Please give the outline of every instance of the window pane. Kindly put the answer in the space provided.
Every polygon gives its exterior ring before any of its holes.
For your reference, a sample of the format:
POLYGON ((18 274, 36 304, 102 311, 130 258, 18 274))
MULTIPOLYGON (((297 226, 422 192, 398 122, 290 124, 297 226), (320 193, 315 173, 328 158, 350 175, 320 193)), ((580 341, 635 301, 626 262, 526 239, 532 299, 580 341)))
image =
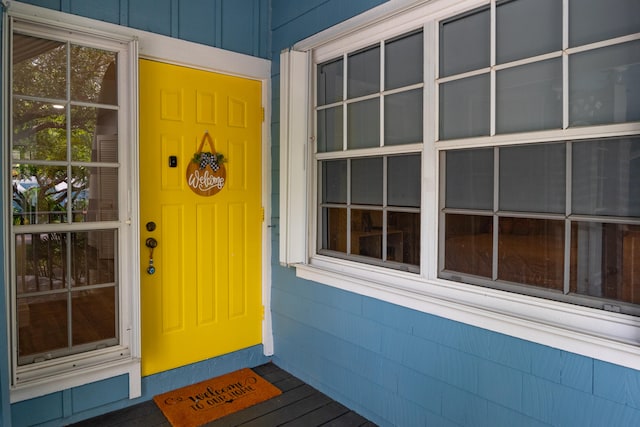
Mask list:
POLYGON ((318 105, 324 105, 334 103, 342 100, 343 96, 343 60, 341 59, 336 60, 317 65, 317 99, 318 105))
POLYGON ((518 0, 499 3, 496 10, 496 40, 497 45, 496 56, 497 63, 504 63, 555 51, 562 50, 562 2, 555 0, 518 0))
POLYGON ((318 152, 341 151, 343 148, 343 106, 339 106, 317 111, 318 140, 318 144, 317 148, 318 152))
POLYGON ((640 3, 636 0, 569 0, 569 40, 572 47, 634 33, 640 32, 640 3))
POLYGON ((606 215, 636 217, 640 217, 640 137, 608 140, 576 142, 572 143, 572 213, 588 215, 606 215))
POLYGON ((445 83, 440 85, 440 118, 439 133, 440 139, 452 139, 488 135, 490 130, 490 83, 489 74, 481 75, 445 83))
POLYGON ((322 208, 322 249, 331 250, 346 253, 347 249, 346 241, 347 237, 347 210, 340 208, 322 208))
POLYGON ((490 66, 490 10, 486 8, 482 10, 471 12, 441 23, 440 28, 440 78, 490 66))
POLYGON ((640 57, 640 40, 574 54, 569 57, 569 81, 570 125, 575 126, 640 121, 640 57))
POLYGON ((423 93, 422 89, 398 93, 384 97, 385 112, 384 143, 386 146, 410 143, 422 142, 423 138, 423 93))
POLYGON ((67 218, 66 202, 67 198, 67 167, 26 164, 21 164, 13 166, 13 221, 15 225, 42 224, 66 222, 67 218))
POLYGON ((338 160, 336 161, 325 161, 321 162, 322 174, 322 203, 336 203, 347 204, 347 160, 338 160))
POLYGON ((48 352, 68 348, 68 310, 67 293, 58 293, 17 299, 18 349, 19 365, 33 363, 35 355, 42 360, 53 357, 48 352))
POLYGON ((116 289, 113 287, 102 288, 73 292, 71 301, 72 307, 72 340, 74 346, 116 338, 116 289))
POLYGON ((420 262, 420 213, 394 212, 388 212, 388 219, 387 248, 387 260, 418 266, 420 262))
POLYGON ((113 52, 87 47, 72 45, 71 50, 71 99, 75 101, 79 101, 113 105, 117 105, 117 76, 116 72, 117 68, 116 62, 117 54, 113 52))
POLYGON ((547 129, 560 129, 562 125, 562 60, 558 58, 522 66, 501 70, 496 73, 496 132, 501 133, 531 131, 547 129))
POLYGON ((352 209, 351 226, 351 254, 366 256, 381 259, 382 259, 382 211, 366 210, 352 209))
POLYGON ((501 210, 510 211, 520 211, 546 213, 565 213, 566 209, 565 202, 565 164, 566 152, 564 143, 554 143, 511 147, 503 147, 499 149, 500 156, 499 205, 501 210))
POLYGON ((445 208, 451 208, 493 210, 494 162, 493 148, 480 149, 454 150, 446 152, 445 208))
POLYGON ((71 282, 72 286, 82 286, 114 283, 116 280, 115 273, 116 251, 116 234, 115 230, 100 230, 96 231, 71 233, 71 282))
POLYGON ((564 262, 564 221, 521 218, 513 218, 501 217, 499 221, 498 256, 498 279, 501 280, 559 290, 563 290, 564 262))
POLYGON ((380 147, 380 102, 379 98, 352 103, 348 105, 348 139, 347 144, 349 149, 380 147))
POLYGON ((383 205, 383 159, 380 157, 373 158, 353 159, 351 162, 351 204, 383 205))
POLYGON ((492 278, 492 265, 493 243, 492 228, 493 220, 491 216, 482 216, 447 214, 445 218, 445 251, 444 270, 485 277, 492 278))
POLYGON ((347 85, 347 91, 349 99, 370 94, 380 92, 380 46, 375 46, 348 56, 348 63, 347 72, 348 76, 347 85))
POLYGON ((112 221, 118 219, 118 199, 117 195, 118 185, 118 169, 114 167, 86 167, 80 166, 72 168, 73 174, 72 182, 73 186, 71 193, 72 200, 73 220, 75 222, 100 221, 112 221))
POLYGON ((571 291, 579 294, 612 299, 636 304, 640 303, 640 226, 634 225, 580 222, 572 223, 572 239, 573 243, 571 254, 571 291))
POLYGON ((12 84, 13 94, 26 95, 50 98, 61 100, 66 100, 66 84, 67 54, 66 43, 13 33, 13 63, 12 84))
POLYGON ((420 155, 406 155, 402 156, 393 156, 388 158, 387 174, 388 178, 387 187, 387 205, 391 206, 420 207, 421 191, 421 159, 420 155))
POLYGON ((26 100, 14 99, 13 106, 13 138, 12 157, 17 160, 67 160, 67 129, 66 110, 62 105, 26 100))
POLYGON ((15 270, 16 292, 19 295, 65 289, 67 285, 67 256, 66 233, 41 233, 32 234, 16 234, 15 239, 15 270))
POLYGON ((388 90, 402 87, 422 82, 423 80, 423 33, 421 31, 410 35, 390 41, 385 44, 385 89, 388 90))
POLYGON ((88 107, 79 107, 75 106, 71 108, 71 123, 72 129, 71 134, 72 160, 77 161, 88 162, 92 161, 118 163, 118 121, 117 110, 112 110, 88 107))

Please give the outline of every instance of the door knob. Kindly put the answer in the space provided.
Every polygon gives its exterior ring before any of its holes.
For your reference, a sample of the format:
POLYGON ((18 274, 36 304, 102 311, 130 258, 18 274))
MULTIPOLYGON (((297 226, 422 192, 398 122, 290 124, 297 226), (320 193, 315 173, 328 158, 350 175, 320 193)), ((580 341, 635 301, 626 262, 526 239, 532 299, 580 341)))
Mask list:
POLYGON ((147 238, 145 243, 147 247, 152 249, 156 247, 157 247, 158 244, 156 239, 149 237, 151 238, 147 238))

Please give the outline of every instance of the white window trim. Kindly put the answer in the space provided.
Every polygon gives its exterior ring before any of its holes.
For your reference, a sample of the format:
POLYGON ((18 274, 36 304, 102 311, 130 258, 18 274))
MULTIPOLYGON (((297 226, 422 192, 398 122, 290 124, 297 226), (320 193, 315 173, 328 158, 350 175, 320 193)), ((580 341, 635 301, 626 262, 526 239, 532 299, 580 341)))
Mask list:
MULTIPOLYGON (((122 42, 130 42, 132 47, 129 53, 131 64, 129 79, 132 85, 127 94, 131 96, 130 113, 130 127, 127 133, 130 149, 123 157, 123 161, 129 161, 130 173, 128 189, 122 190, 130 202, 128 224, 131 228, 129 259, 133 260, 128 270, 121 271, 121 277, 133 281, 130 290, 128 305, 120 308, 129 312, 128 326, 121 328, 129 337, 128 350, 118 357, 124 348, 117 346, 93 353, 95 357, 79 370, 72 362, 50 364, 49 375, 18 385, 10 385, 10 403, 17 402, 120 375, 128 375, 130 400, 141 396, 141 369, 139 268, 140 250, 139 224, 138 149, 138 113, 137 66, 139 57, 247 78, 261 81, 264 116, 262 127, 262 197, 266 219, 271 217, 271 145, 270 141, 271 93, 271 61, 130 28, 17 2, 10 2, 3 16, 3 31, 8 31, 7 21, 9 16, 31 22, 51 25, 77 32, 90 34, 122 42)), ((271 312, 271 223, 264 220, 262 232, 262 300, 265 307, 262 326, 263 352, 266 356, 274 354, 271 312)), ((7 43, 8 37, 3 33, 3 70, 8 70, 7 43)), ((10 283, 10 262, 5 256, 5 283, 10 283)), ((4 220, 4 247, 8 248, 10 236, 4 220)), ((5 286, 6 303, 11 304, 9 289, 5 286)), ((3 128, 6 133, 8 126, 7 117, 3 115, 3 128)), ((3 111, 7 111, 7 100, 5 96, 2 101, 3 111)), ((11 336, 11 322, 7 322, 7 337, 11 336)), ((12 349, 9 345, 8 362, 12 360, 12 349)), ((7 147, 3 145, 4 155, 8 156, 7 147)), ((7 79, 7 73, 3 73, 3 79, 7 79)))
MULTIPOLYGON (((315 213, 308 217, 306 212, 315 212, 315 177, 302 166, 312 162, 312 150, 300 149, 312 140, 311 121, 301 119, 300 110, 309 115, 311 98, 284 96, 294 82, 298 87, 302 80, 311 91, 311 73, 309 65, 281 74, 281 108, 288 120, 286 132, 282 132, 280 145, 298 156, 281 156, 281 181, 309 183, 292 189, 281 188, 281 204, 289 207, 287 218, 309 218, 305 231, 296 233, 281 233, 281 264, 294 266, 298 277, 434 315, 634 369, 640 369, 640 318, 632 316, 445 280, 437 278, 438 230, 438 151, 446 148, 476 146, 479 141, 459 140, 425 144, 423 155, 423 180, 421 260, 422 274, 412 274, 319 255, 315 251, 315 213), (294 111, 300 116, 294 122, 286 113, 294 111), (299 240, 305 238, 307 243, 304 250, 299 249, 299 240), (306 200, 306 206, 294 208, 300 199, 306 200), (307 136, 293 139, 291 134, 307 136)), ((425 59, 430 45, 435 46, 437 31, 433 22, 439 18, 491 3, 487 0, 456 1, 452 0, 392 1, 298 43, 291 49, 299 56, 305 55, 309 63, 318 63, 350 51, 370 45, 372 40, 399 34, 420 27, 428 16, 431 23, 425 23, 425 59)), ((536 140, 560 140, 638 133, 638 127, 636 123, 600 126, 596 135, 591 129, 570 129, 538 132, 536 140)), ((437 118, 435 84, 426 84, 424 113, 437 118)), ((521 142, 532 136, 490 136, 493 145, 521 142)), ((425 120, 425 141, 435 141, 435 121, 425 120)), ((435 70, 425 70, 425 82, 435 82, 435 70)), ((284 52, 282 58, 291 53, 284 52)))

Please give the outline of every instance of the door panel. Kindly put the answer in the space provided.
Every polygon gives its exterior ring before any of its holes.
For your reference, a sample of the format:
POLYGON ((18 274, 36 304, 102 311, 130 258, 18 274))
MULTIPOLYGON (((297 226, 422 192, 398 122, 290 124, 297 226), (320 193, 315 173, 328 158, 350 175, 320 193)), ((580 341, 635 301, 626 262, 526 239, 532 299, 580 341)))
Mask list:
MULTIPOLYGON (((261 300, 261 231, 262 227, 261 178, 261 82, 145 60, 140 60, 140 172, 141 229, 142 366, 144 376, 248 347, 261 342, 262 305, 261 300), (198 148, 206 131, 211 135, 216 151, 225 157, 226 181, 222 190, 212 196, 202 196, 191 191, 186 180, 186 169, 198 148), (159 244, 153 251, 154 274, 147 273, 150 251, 143 245, 148 237, 156 238, 159 244), (147 231, 145 225, 151 221, 156 223, 155 231, 147 231), (177 156, 177 167, 170 167, 169 156, 177 156)), ((211 151, 206 143, 204 151, 211 151)))

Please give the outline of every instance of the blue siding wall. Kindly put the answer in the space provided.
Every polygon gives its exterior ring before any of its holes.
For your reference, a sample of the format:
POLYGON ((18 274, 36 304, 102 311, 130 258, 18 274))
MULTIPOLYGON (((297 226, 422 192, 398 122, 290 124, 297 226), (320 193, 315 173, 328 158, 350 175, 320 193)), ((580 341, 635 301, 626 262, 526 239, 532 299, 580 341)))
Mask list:
POLYGON ((269 0, 20 0, 21 2, 147 31, 263 58, 269 58, 269 0))
MULTIPOLYGON (((382 426, 640 426, 640 372, 429 315, 296 278, 293 270, 280 267, 277 262, 277 236, 274 236, 272 308, 275 345, 275 363, 382 426)), ((273 146, 273 189, 278 189, 279 88, 278 57, 281 50, 319 31, 382 2, 372 1, 273 0, 273 146)), ((278 194, 274 194, 274 225, 277 221, 278 194)))
MULTIPOLYGON (((24 3, 165 35, 267 59, 270 52, 270 0, 25 0, 24 3)), ((225 356, 144 378, 142 385, 142 397, 135 400, 128 400, 128 377, 122 376, 10 405, 9 401, 8 340, 6 334, 6 317, 3 311, 0 315, 0 426, 29 426, 33 425, 58 426, 95 416, 150 399, 156 394, 248 366, 252 367, 268 362, 261 345, 225 356)), ((4 264, 0 264, 0 289, 4 289, 4 264)), ((0 309, 5 307, 5 292, 0 292, 0 309)), ((5 176, 5 160, 0 158, 0 173, 5 176)), ((6 253, 5 248, 0 245, 0 254, 3 260, 6 253)), ((5 186, 0 186, 3 201, 5 186)), ((0 227, 0 242, 5 241, 0 227)))

